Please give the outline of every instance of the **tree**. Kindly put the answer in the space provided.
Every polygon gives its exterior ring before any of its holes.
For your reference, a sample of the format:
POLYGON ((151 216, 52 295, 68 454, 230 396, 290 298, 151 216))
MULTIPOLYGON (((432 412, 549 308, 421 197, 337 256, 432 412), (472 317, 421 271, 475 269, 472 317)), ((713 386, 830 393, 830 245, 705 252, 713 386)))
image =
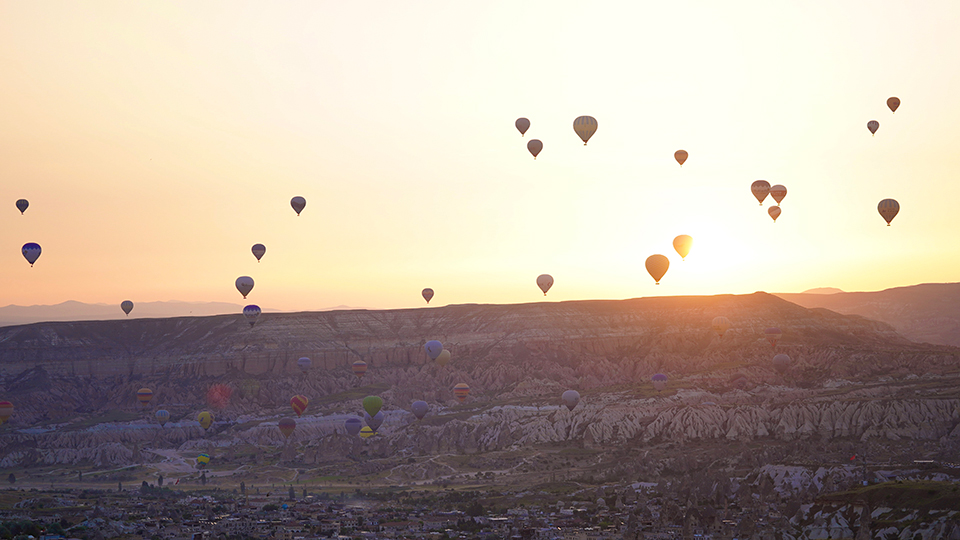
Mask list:
POLYGON ((242 481, 241 480, 240 487, 240 493, 245 495, 245 483, 242 481))
POLYGON ((15 473, 10 473, 8 477, 8 482, 11 484, 15 484, 16 482, 16 478, 14 474, 15 473))
POLYGON ((291 485, 289 488, 288 499, 290 500, 294 500, 295 498, 295 494, 293 486, 291 485))
POLYGON ((118 492, 122 491, 122 482, 118 482, 118 492))
POLYGON ((200 480, 202 485, 206 485, 207 481, 207 479, 204 471, 201 476, 200 480))

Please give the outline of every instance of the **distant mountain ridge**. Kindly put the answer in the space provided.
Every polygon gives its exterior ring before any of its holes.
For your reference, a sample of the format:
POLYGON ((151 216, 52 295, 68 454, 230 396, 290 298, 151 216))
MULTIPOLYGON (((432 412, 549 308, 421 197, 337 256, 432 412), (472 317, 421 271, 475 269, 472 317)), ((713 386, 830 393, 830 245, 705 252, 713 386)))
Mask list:
MULTIPOLYGON (((122 311, 118 302, 114 305, 100 303, 90 304, 71 300, 53 305, 34 305, 28 306, 10 305, 0 308, 0 326, 11 326, 38 322, 61 321, 131 319, 142 318, 162 318, 192 316, 204 316, 241 313, 244 305, 221 302, 187 302, 177 301, 136 303, 133 311, 128 318, 122 311)), ((277 311, 267 308, 266 312, 277 311)))
POLYGON ((775 293, 781 298, 807 308, 823 308, 843 314, 858 315, 890 324, 902 335, 913 341, 945 345, 960 346, 960 283, 930 283, 871 292, 837 292, 825 294, 816 289, 802 293, 775 293))

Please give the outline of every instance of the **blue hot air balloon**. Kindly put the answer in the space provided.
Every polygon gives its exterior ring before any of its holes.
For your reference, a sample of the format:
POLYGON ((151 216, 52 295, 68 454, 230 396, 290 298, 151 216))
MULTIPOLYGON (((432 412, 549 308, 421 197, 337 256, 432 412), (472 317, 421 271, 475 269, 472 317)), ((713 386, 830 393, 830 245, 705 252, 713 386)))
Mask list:
POLYGON ((364 421, 375 433, 382 424, 384 420, 384 415, 382 410, 375 415, 371 417, 368 413, 364 412, 364 421))
POLYGON ((39 257, 41 253, 41 247, 39 244, 30 242, 32 243, 27 243, 22 246, 22 253, 25 259, 29 262, 32 267, 39 257))
POLYGON ((243 315, 248 321, 251 327, 254 326, 257 320, 261 313, 261 309, 256 305, 248 305, 243 308, 243 315))
POLYGON ((443 346, 441 342, 436 340, 431 340, 426 343, 424 347, 431 360, 436 360, 440 355, 443 350, 443 346))
POLYGON ((413 413, 418 420, 423 418, 427 413, 429 408, 428 404, 423 400, 413 402, 411 409, 413 413))
POLYGON ((21 211, 22 216, 28 207, 29 206, 29 202, 25 199, 20 199, 16 201, 16 206, 19 211, 21 211))
POLYGON ((359 418, 355 417, 350 417, 344 423, 346 430, 349 435, 357 435, 363 427, 363 422, 359 418))

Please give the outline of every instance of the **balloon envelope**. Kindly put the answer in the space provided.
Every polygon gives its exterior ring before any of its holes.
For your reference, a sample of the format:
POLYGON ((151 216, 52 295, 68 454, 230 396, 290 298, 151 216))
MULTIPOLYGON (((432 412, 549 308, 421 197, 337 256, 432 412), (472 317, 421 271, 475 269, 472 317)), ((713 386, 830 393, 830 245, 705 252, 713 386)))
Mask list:
POLYGON ((772 327, 765 330, 765 335, 766 337, 774 348, 781 337, 782 333, 780 329, 776 327, 772 327))
POLYGON ((787 193, 787 189, 782 185, 778 184, 771 187, 769 191, 770 196, 774 199, 778 206, 783 199, 784 199, 787 193))
POLYGON ((443 346, 441 342, 436 340, 432 340, 427 342, 424 346, 426 352, 431 359, 431 360, 435 360, 439 357, 443 350, 443 346))
POLYGON ((22 215, 28 207, 29 206, 29 202, 25 199, 20 199, 16 201, 16 206, 19 211, 20 211, 22 215))
POLYGON ((659 374, 654 374, 651 378, 652 383, 654 387, 658 392, 663 390, 666 386, 668 379, 666 375, 658 373, 659 374))
POLYGON ((448 350, 444 349, 436 359, 437 364, 441 367, 446 366, 449 362, 451 358, 451 354, 448 350))
POLYGON ((374 431, 368 426, 364 426, 359 432, 360 436, 365 439, 375 435, 375 431, 374 431))
POLYGON ((897 110, 900 105, 900 99, 896 97, 889 97, 886 102, 891 111, 894 112, 897 110))
POLYGON ((774 368, 781 373, 785 372, 790 366, 791 360, 789 356, 781 353, 774 356, 773 361, 774 368))
POLYGON ((14 411, 14 406, 11 402, 7 401, 0 401, 0 424, 7 422, 12 415, 14 411))
POLYGON ((573 126, 576 133, 586 145, 589 140, 597 130, 598 126, 596 119, 590 116, 580 116, 574 120, 573 126))
POLYGON ((378 396, 368 396, 363 399, 362 404, 363 408, 367 414, 371 416, 375 416, 381 409, 383 404, 383 400, 378 396))
POLYGON ((872 120, 867 123, 868 130, 875 135, 880 126, 879 122, 875 120, 872 120))
POLYGON ((289 438, 289 437, 294 431, 296 427, 296 423, 294 419, 290 418, 285 418, 278 421, 278 426, 281 433, 285 438, 289 438))
POLYGON ((297 364, 300 370, 305 373, 309 370, 312 364, 310 358, 306 357, 302 357, 298 359, 297 364))
POLYGON ((768 209, 768 213, 773 220, 775 223, 776 219, 780 216, 781 212, 781 208, 778 206, 772 206, 768 209))
POLYGON ((900 207, 898 202, 893 199, 883 199, 878 205, 878 211, 883 218, 887 223, 888 227, 890 224, 899 211, 900 207))
POLYGON ((656 284, 659 284, 660 279, 664 276, 669 267, 669 260, 666 256, 655 254, 647 258, 645 264, 647 271, 655 280, 656 284))
POLYGON ((530 121, 526 118, 522 117, 515 120, 515 126, 521 134, 523 136, 530 126, 530 121))
POLYGON ((244 299, 250 293, 254 286, 254 281, 251 277, 247 276, 242 276, 236 279, 235 285, 238 291, 242 294, 244 299))
POLYGON ((292 408, 299 418, 308 406, 308 398, 302 395, 294 395, 290 400, 290 404, 292 408))
POLYGON ((689 253, 692 246, 693 240, 691 236, 687 235, 678 235, 673 241, 673 245, 678 254, 679 254, 683 260, 689 253))
POLYGON ((470 387, 465 383, 458 383, 454 388, 454 395, 460 402, 464 402, 468 396, 470 391, 470 387))
POLYGON ((681 167, 688 158, 688 152, 684 150, 679 150, 675 152, 675 158, 681 167))
POLYGON ((264 255, 266 250, 264 245, 259 243, 252 246, 251 250, 253 254, 259 262, 264 255))
POLYGON ((159 423, 163 426, 170 418, 170 413, 166 410, 161 410, 156 411, 156 417, 159 423))
POLYGON ((375 433, 382 424, 384 420, 384 415, 382 410, 375 415, 371 416, 365 412, 364 415, 364 421, 375 433))
POLYGON ((423 418, 427 413, 429 409, 428 404, 424 401, 420 400, 412 403, 411 410, 414 415, 418 420, 423 418))
POLYGON ((25 259, 29 262, 32 267, 39 257, 41 253, 41 248, 39 244, 30 242, 23 245, 21 251, 25 259))
POLYGON ((770 191, 770 185, 767 181, 763 180, 758 180, 753 182, 751 186, 751 191, 762 207, 763 200, 766 198, 770 191))
POLYGON ((362 378, 367 370, 367 363, 361 360, 357 360, 352 363, 352 369, 354 373, 359 379, 363 379, 362 378))
POLYGON ((360 419, 355 417, 351 417, 346 420, 344 424, 346 430, 349 435, 356 435, 362 430, 363 424, 360 419))
POLYGON ((134 306, 133 302, 128 300, 124 300, 126 301, 121 302, 120 306, 123 312, 127 315, 131 312, 134 306))
POLYGON ((538 286, 546 297, 547 292, 552 286, 554 284, 554 280, 551 275, 547 274, 543 274, 537 277, 536 282, 538 286))
POLYGON ((428 304, 433 297, 434 296, 434 292, 432 288, 426 288, 422 290, 422 295, 425 300, 428 304))
POLYGON ((527 149, 533 156, 535 160, 543 148, 543 145, 541 141, 537 139, 531 139, 527 144, 527 149))
POLYGON ((209 428, 212 424, 214 420, 212 413, 205 411, 198 414, 197 420, 202 428, 205 430, 209 428))
POLYGON ((577 406, 580 401, 580 395, 578 391, 572 390, 568 390, 562 393, 561 398, 565 406, 571 411, 577 406))
POLYGON ((296 196, 291 199, 290 203, 292 207, 295 211, 298 216, 300 215, 301 211, 305 208, 306 202, 305 198, 300 196, 296 196))
POLYGON ((730 325, 730 321, 726 317, 718 316, 713 319, 711 325, 713 330, 721 339, 725 332, 729 329, 730 325))
POLYGON ((209 463, 210 459, 209 455, 205 453, 201 453, 196 459, 197 464, 198 468, 204 468, 205 465, 209 463))
POLYGON ((261 309, 256 305, 248 305, 243 308, 243 314, 249 323, 252 328, 257 320, 261 313, 261 309))
POLYGON ((146 405, 152 400, 153 394, 152 390, 148 388, 142 388, 137 391, 137 398, 140 403, 146 405))

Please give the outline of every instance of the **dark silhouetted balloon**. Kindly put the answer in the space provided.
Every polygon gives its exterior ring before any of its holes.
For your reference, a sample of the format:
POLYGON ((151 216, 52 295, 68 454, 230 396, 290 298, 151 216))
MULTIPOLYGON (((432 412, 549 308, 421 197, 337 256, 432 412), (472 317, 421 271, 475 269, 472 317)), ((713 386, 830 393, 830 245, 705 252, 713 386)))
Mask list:
POLYGON ((521 134, 523 136, 530 126, 530 121, 526 118, 522 117, 515 120, 515 126, 521 134))
POLYGON ((413 414, 418 420, 423 418, 428 412, 429 408, 428 404, 425 401, 419 400, 412 403, 411 409, 413 414))
POLYGON ((16 201, 16 206, 19 211, 21 211, 22 216, 28 207, 29 206, 29 202, 25 199, 20 199, 16 201))
POLYGON ((872 120, 867 123, 868 130, 869 130, 874 136, 880 126, 879 122, 875 120, 872 120))
POLYGON ((257 260, 259 262, 265 253, 266 249, 264 245, 259 243, 252 246, 251 250, 253 254, 257 260))
POLYGON ((350 435, 357 435, 361 430, 363 426, 362 421, 356 417, 352 417, 347 419, 344 423, 346 431, 350 435))
POLYGON ((889 97, 886 102, 891 111, 895 113, 901 103, 899 98, 895 97, 889 97))
POLYGON ((27 243, 22 246, 21 252, 25 259, 30 263, 31 267, 38 259, 41 253, 41 248, 39 244, 35 243, 27 243))
POLYGON ((252 290, 254 286, 254 281, 251 277, 247 276, 242 276, 236 279, 235 285, 238 291, 242 294, 244 299, 252 290))
POLYGON ((768 213, 775 223, 780 214, 781 214, 781 208, 778 206, 770 206, 772 207, 768 208, 768 213))
POLYGON ((574 129, 576 133, 583 141, 586 146, 588 141, 592 137, 597 130, 598 126, 597 120, 590 116, 581 116, 576 118, 573 124, 574 129))
POLYGON ((770 185, 768 181, 762 180, 758 180, 753 182, 751 186, 751 191, 762 207, 763 200, 766 198, 770 191, 770 185))
POLYGON ((669 268, 669 259, 665 256, 659 254, 655 254, 647 258, 645 264, 648 273, 654 278, 657 285, 669 268))
POLYGON ((571 411, 577 406, 580 401, 580 394, 575 390, 567 390, 563 392, 561 398, 564 405, 571 411))
POLYGON ((306 203, 306 199, 300 196, 296 196, 291 199, 290 203, 292 207, 295 211, 298 217, 305 207, 306 203))
POLYGON ((261 309, 256 305, 248 305, 243 308, 243 314, 249 323, 251 327, 253 327, 261 313, 261 309))
POLYGON ((537 139, 533 139, 527 142, 527 148, 528 150, 533 156, 535 160, 543 148, 543 145, 541 141, 537 139))
POLYGON ((133 302, 129 300, 124 300, 126 301, 121 302, 120 306, 123 312, 127 315, 129 315, 134 307, 134 303, 133 302))
POLYGON ((434 296, 434 292, 432 288, 426 288, 422 290, 422 295, 425 300, 428 304, 433 297, 434 296))
POLYGON ((878 211, 889 226, 898 213, 900 208, 899 203, 893 199, 883 199, 878 205, 878 211))

